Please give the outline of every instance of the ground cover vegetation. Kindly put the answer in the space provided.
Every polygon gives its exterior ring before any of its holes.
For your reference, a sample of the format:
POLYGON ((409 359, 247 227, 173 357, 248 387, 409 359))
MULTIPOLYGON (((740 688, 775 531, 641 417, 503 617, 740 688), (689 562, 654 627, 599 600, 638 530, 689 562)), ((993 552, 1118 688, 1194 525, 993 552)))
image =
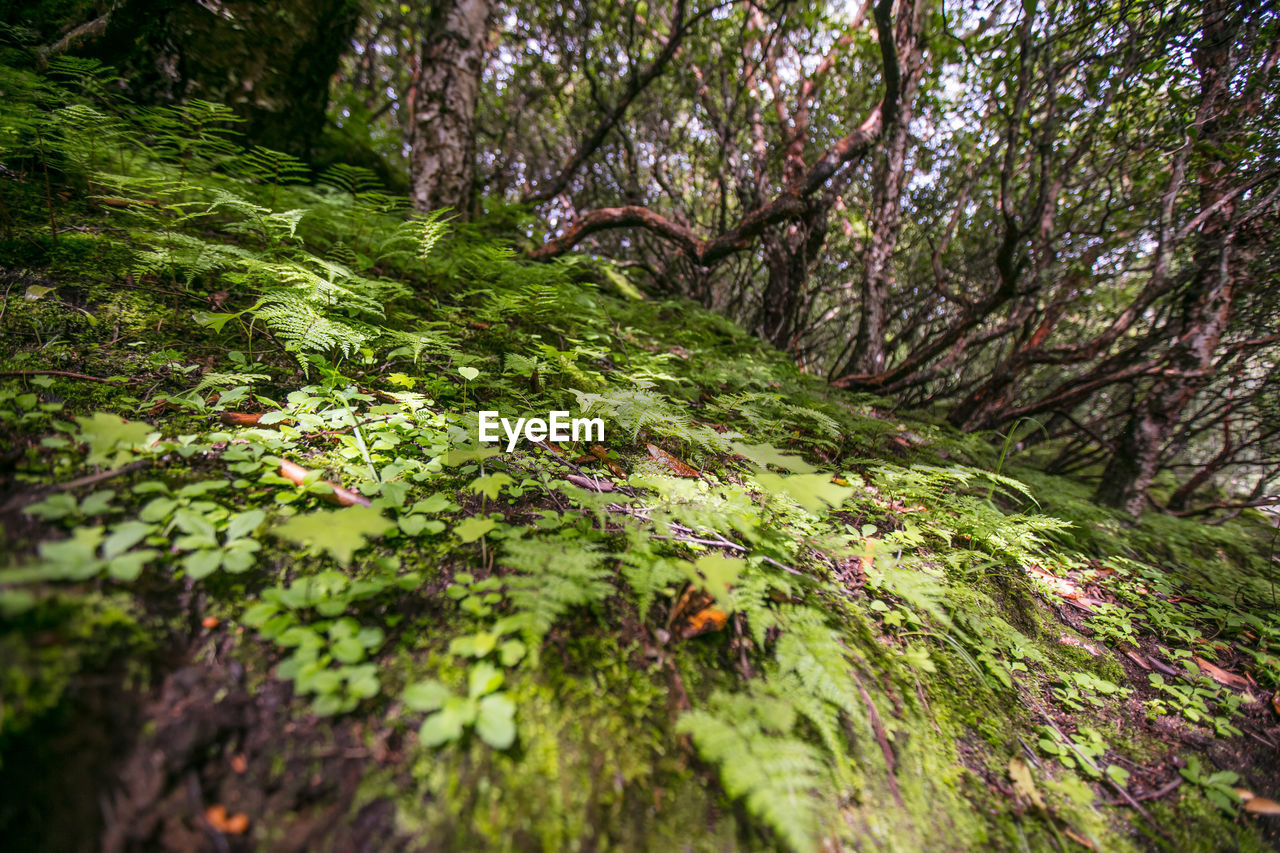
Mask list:
MULTIPOLYGON (((369 82, 397 72, 379 38, 421 42, 416 104, 355 110, 365 78, 345 69, 332 101, 347 116, 291 154, 263 145, 233 97, 161 99, 31 25, 6 29, 0 74, 0 354, 4 553, 0 585, 0 829, 17 849, 343 850, 600 849, 1270 849, 1277 843, 1280 656, 1275 525, 1262 511, 1273 478, 1268 271, 1274 174, 1267 171, 1274 20, 1246 9, 1168 10, 1169 39, 1229 24, 1231 56, 1263 77, 1204 82, 1223 57, 1181 68, 1192 112, 1255 96, 1254 112, 1180 154, 1112 139, 1108 160, 1094 142, 1139 128, 1041 94, 1068 88, 1065 60, 1096 49, 1100 22, 1074 6, 995 11, 956 55, 1010 16, 1008 55, 983 47, 1020 107, 988 114, 1012 135, 1002 152, 926 153, 912 142, 911 106, 945 126, 943 10, 882 2, 835 30, 827 12, 747 6, 600 13, 546 6, 511 24, 563 64, 538 70, 552 81, 633 17, 620 100, 595 93, 541 112, 505 101, 535 89, 532 48, 479 63, 465 187, 449 186, 420 162, 439 129, 392 132, 426 107, 433 63, 467 68, 428 43, 476 14, 467 7, 375 8, 350 21, 369 82), (720 170, 723 179, 605 174, 635 164, 632 103, 675 96, 667 68, 680 55, 702 84, 733 66, 692 55, 714 43, 701 25, 762 53, 733 110, 805 82, 805 51, 847 49, 842 98, 861 74, 884 77, 837 113, 814 102, 777 120, 800 148, 776 159, 778 187, 724 159, 664 158, 670 169, 720 170), (847 370, 809 312, 860 311, 866 300, 810 299, 781 338, 746 315, 776 310, 777 258, 799 256, 799 287, 823 288, 822 265, 889 269, 883 360, 856 330, 847 370), (484 154, 485 122, 501 114, 579 126, 591 100, 604 123, 594 148, 525 156, 524 174, 564 173, 515 204, 513 166, 484 154), (645 236, 545 216, 572 191, 595 203, 650 177, 722 207, 688 215, 662 210, 693 242, 635 208, 621 216, 645 236), (946 248, 931 247, 915 205, 946 182, 860 182, 857 169, 892 172, 896 144, 936 172, 970 174, 946 248), (603 443, 486 445, 477 441, 479 410, 516 418, 566 410, 606 421, 603 443), (822 200, 828 216, 871 187, 876 210, 913 205, 798 249, 795 215, 822 200), (1003 274, 996 298, 954 280, 956 313, 929 309, 925 250, 956 276, 1003 274), (1097 225, 1095 205, 1117 205, 1115 232, 1095 243, 1043 219, 1061 204, 1097 225), (1051 139, 1066 126, 1096 134, 1066 155, 1016 157, 1020 132, 1051 139), (1169 200, 1162 212, 1083 192, 1106 174, 1169 200), (806 159, 810 146, 848 141, 826 126, 854 110, 862 128, 844 160, 806 159), (872 235, 901 232, 909 245, 876 261, 872 235), (358 135, 368 166, 324 155, 358 135), (1050 407, 1025 402, 1057 381, 1076 389, 1050 407), (801 207, 774 220, 773 205, 813 181, 801 207), (1123 282, 1084 281, 1104 256, 1123 282), (1093 333, 1086 358, 1061 341, 1093 333), (756 197, 726 186, 759 179, 756 197)), ((758 129, 725 116, 746 149, 758 129)), ((129 3, 90 23, 109 34, 129 3)), ((1134 67, 1160 75, 1143 40, 1134 67)), ((1094 94, 1136 105, 1147 90, 1094 94)))

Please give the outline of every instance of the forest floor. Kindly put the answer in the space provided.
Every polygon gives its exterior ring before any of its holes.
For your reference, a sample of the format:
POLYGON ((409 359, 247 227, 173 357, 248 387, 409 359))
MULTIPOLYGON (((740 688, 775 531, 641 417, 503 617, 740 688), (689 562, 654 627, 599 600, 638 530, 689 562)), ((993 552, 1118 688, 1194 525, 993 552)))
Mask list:
POLYGON ((719 317, 686 303, 645 298, 619 270, 587 257, 530 265, 506 248, 528 223, 500 210, 473 227, 410 216, 357 170, 335 170, 308 184, 287 157, 230 146, 209 104, 156 117, 102 104, 90 68, 73 69, 71 90, 2 65, 5 100, 0 247, 0 542, 0 834, 17 850, 928 849, 1261 850, 1280 846, 1280 636, 1272 526, 1252 512, 1220 524, 1150 512, 1136 524, 1090 502, 1088 481, 1043 472, 1056 449, 958 433, 888 400, 835 391, 719 317), (496 448, 476 443, 477 410, 518 417, 563 410, 605 419, 604 441, 496 448))

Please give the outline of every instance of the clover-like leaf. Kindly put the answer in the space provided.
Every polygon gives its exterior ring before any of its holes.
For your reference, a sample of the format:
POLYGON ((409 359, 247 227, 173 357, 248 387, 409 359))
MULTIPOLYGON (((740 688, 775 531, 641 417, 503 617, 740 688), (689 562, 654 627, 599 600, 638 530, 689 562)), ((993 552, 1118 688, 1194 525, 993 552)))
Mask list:
POLYGON ((504 678, 502 671, 487 661, 482 661, 471 668, 468 679, 469 695, 471 699, 477 699, 495 691, 502 685, 504 678))
POLYGON ((369 507, 354 506, 332 511, 319 511, 297 516, 274 528, 272 532, 279 537, 329 552, 341 565, 348 565, 356 551, 366 546, 370 538, 383 535, 394 526, 379 510, 369 507))
POLYGON ((516 736, 515 715, 515 702, 505 693, 496 693, 483 697, 479 702, 475 724, 476 734, 487 744, 494 749, 505 750, 513 744, 516 736))
POLYGON ((407 685, 402 694, 401 699, 405 706, 414 711, 427 712, 438 710, 452 694, 448 688, 437 680, 429 679, 407 685))
POLYGON ((454 528, 455 533, 463 543, 470 543, 480 538, 494 529, 496 522, 492 519, 472 516, 466 519, 454 528))

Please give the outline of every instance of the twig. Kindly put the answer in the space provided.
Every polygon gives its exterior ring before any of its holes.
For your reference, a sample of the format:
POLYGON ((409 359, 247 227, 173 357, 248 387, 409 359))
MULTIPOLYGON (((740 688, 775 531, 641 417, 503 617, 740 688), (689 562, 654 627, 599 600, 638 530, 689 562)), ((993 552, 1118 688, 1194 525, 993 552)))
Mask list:
POLYGON ((656 534, 649 537, 655 539, 668 540, 717 547, 724 547, 744 552, 749 550, 743 546, 737 544, 726 540, 713 540, 683 535, 665 536, 656 534))
MULTIPOLYGON (((1132 799, 1139 802, 1153 800, 1161 798, 1171 793, 1179 787, 1184 781, 1182 777, 1178 776, 1165 785, 1155 790, 1136 795, 1133 795, 1132 799)), ((1103 805, 1122 805, 1127 803, 1122 799, 1114 800, 1102 800, 1103 805)))
MULTIPOLYGON (((714 547, 721 547, 745 553, 749 551, 747 547, 727 539, 722 534, 716 533, 717 539, 713 540, 678 533, 678 535, 668 536, 654 534, 650 538, 697 544, 714 547)), ((803 576, 803 573, 772 558, 764 555, 757 555, 763 561, 796 576, 803 576)), ((689 529, 677 524, 671 524, 672 529, 679 531, 683 530, 692 533, 689 529)))
POLYGON ((18 376, 51 375, 83 380, 112 384, 120 382, 131 383, 137 380, 130 380, 114 378, 104 378, 73 372, 57 370, 18 370, 16 371, 0 371, 0 376, 18 376))
POLYGON ((1148 823, 1155 830, 1167 838, 1168 836, 1128 790, 1125 786, 1110 777, 1072 741, 1066 736, 1047 713, 1041 711, 1041 716, 1045 721, 1058 735, 1062 743, 1069 747, 1078 759, 1084 764, 1092 768, 1097 775, 1101 779, 1118 793, 1124 802, 1136 810, 1148 823))
POLYGON ((855 683, 867 707, 869 720, 883 754, 886 766, 888 784, 895 801, 900 808, 905 806, 895 774, 896 761, 881 719, 872 699, 862 682, 855 675, 855 683))
POLYGON ((121 467, 89 475, 63 483, 44 487, 33 492, 17 496, 11 499, 0 508, 0 512, 8 512, 16 510, 35 502, 49 494, 66 491, 96 484, 146 467, 151 464, 152 459, 142 459, 121 467))

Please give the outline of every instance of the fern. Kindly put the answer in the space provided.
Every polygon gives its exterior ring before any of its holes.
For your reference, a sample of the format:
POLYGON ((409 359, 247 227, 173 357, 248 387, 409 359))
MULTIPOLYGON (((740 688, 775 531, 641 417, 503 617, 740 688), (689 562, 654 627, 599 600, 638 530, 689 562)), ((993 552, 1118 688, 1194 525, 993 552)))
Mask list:
POLYGON ((648 532, 636 527, 627 527, 626 532, 628 546, 624 553, 620 554, 621 571, 632 591, 641 621, 645 621, 658 593, 685 579, 685 574, 681 567, 682 561, 655 553, 655 544, 648 532))
POLYGON ((687 414, 656 393, 638 390, 616 389, 603 394, 585 393, 571 388, 577 398, 578 404, 584 413, 599 409, 605 413, 635 441, 642 431, 652 434, 694 444, 715 452, 722 452, 728 448, 728 441, 714 430, 692 424, 687 414))
POLYGON ((795 720, 788 702, 760 693, 746 695, 717 693, 711 700, 711 711, 693 710, 681 716, 676 731, 691 736, 701 758, 717 768, 721 783, 728 797, 742 800, 748 811, 774 830, 789 849, 796 851, 817 850, 821 831, 821 800, 818 795, 827 785, 827 774, 820 754, 812 745, 788 735, 795 720))
POLYGON ((140 277, 152 274, 169 274, 176 278, 182 276, 186 285, 190 286, 195 280, 220 271, 237 268, 254 261, 254 254, 234 244, 211 243, 200 238, 180 233, 165 233, 156 236, 152 249, 137 254, 132 270, 135 275, 140 277))
POLYGON ((503 563, 519 572, 507 579, 507 593, 516 610, 526 622, 528 630, 536 637, 544 635, 560 617, 572 607, 593 604, 602 601, 614 592, 608 571, 598 566, 604 557, 591 546, 578 540, 516 540, 507 540, 503 548, 503 563))
POLYGON ((443 218, 447 211, 435 211, 419 221, 421 229, 418 239, 418 258, 425 260, 430 256, 437 242, 447 231, 447 223, 443 218))
POLYGON ((244 121, 225 105, 194 99, 180 106, 155 108, 144 113, 146 126, 153 132, 154 146, 159 153, 180 161, 180 178, 185 178, 186 173, 194 166, 208 170, 236 157, 239 150, 235 140, 235 126, 244 121))
POLYGON ((269 329, 286 342, 286 348, 298 353, 298 361, 305 369, 306 361, 301 354, 307 352, 328 353, 336 350, 346 357, 369 342, 372 336, 371 330, 346 322, 334 320, 318 310, 306 299, 278 291, 267 294, 255 312, 258 319, 263 320, 269 329))
POLYGON ((807 692, 827 702, 856 719, 861 717, 861 706, 858 695, 853 689, 850 674, 851 666, 846 657, 846 651, 834 630, 829 627, 821 614, 809 608, 797 607, 783 613, 784 632, 777 645, 775 659, 780 670, 794 673, 807 692))
POLYGON ((204 374, 199 384, 188 393, 198 394, 212 388, 220 388, 232 386, 249 386, 270 380, 270 376, 263 374, 239 373, 221 373, 212 371, 204 374))
POLYGON ((286 153, 259 146, 255 146, 233 161, 230 168, 231 173, 243 179, 272 186, 269 205, 274 208, 279 188, 286 185, 306 182, 310 176, 310 169, 305 162, 286 153))

